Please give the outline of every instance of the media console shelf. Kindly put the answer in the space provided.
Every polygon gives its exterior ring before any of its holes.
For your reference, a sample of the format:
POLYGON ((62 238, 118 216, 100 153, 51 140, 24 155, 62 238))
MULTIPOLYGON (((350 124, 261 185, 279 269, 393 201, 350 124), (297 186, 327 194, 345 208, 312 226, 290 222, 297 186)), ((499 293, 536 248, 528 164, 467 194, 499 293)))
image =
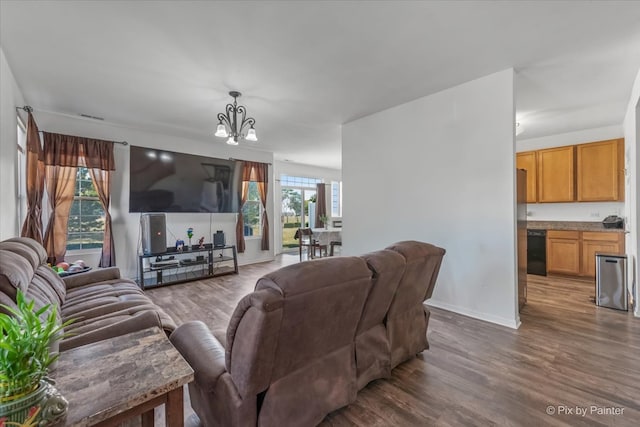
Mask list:
POLYGON ((138 285, 143 289, 209 278, 226 274, 237 274, 238 270, 236 245, 232 245, 214 248, 212 244, 205 244, 202 249, 195 245, 188 249, 180 251, 168 247, 166 252, 158 254, 145 254, 139 255, 139 262, 138 285))

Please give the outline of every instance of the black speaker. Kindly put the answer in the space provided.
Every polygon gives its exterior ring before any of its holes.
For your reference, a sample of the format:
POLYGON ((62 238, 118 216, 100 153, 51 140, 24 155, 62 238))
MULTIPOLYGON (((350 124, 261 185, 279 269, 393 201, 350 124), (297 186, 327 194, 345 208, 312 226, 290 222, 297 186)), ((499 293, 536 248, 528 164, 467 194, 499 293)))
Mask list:
POLYGON ((143 254, 147 255, 163 253, 167 251, 166 240, 166 216, 162 213, 151 213, 141 215, 142 245, 143 254))
POLYGON ((219 230, 213 235, 214 248, 215 247, 217 248, 226 246, 225 239, 225 235, 223 231, 219 230))

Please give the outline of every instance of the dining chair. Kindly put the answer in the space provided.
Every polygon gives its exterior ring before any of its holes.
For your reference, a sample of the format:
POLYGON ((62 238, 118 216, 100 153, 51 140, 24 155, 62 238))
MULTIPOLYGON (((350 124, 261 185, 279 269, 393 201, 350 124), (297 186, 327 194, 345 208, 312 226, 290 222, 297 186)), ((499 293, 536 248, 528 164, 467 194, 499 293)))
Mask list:
POLYGON ((327 253, 327 245, 322 245, 314 238, 312 230, 309 228, 299 228, 296 234, 298 236, 299 246, 299 250, 300 262, 302 259, 303 247, 306 248, 307 254, 307 259, 311 259, 315 258, 316 250, 321 258, 324 250, 325 256, 327 253))
POLYGON ((329 256, 334 256, 334 247, 337 246, 341 246, 342 242, 340 241, 331 241, 330 243, 330 247, 329 256))

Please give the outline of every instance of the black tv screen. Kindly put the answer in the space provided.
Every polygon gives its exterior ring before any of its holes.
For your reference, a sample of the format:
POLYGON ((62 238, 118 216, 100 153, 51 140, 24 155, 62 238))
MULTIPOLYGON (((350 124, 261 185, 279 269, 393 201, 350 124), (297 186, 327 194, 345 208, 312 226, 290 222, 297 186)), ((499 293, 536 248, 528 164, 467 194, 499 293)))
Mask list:
POLYGON ((221 159, 134 146, 130 148, 130 179, 129 212, 194 212, 233 213, 238 211, 241 167, 241 163, 231 160, 221 159))

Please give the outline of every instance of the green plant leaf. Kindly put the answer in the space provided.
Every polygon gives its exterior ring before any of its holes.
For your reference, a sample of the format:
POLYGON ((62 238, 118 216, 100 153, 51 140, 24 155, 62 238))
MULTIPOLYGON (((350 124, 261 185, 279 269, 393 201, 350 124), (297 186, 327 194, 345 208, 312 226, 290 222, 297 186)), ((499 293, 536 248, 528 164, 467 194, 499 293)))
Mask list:
POLYGON ((16 298, 17 309, 4 306, 9 314, 0 313, 0 369, 0 396, 11 396, 30 389, 48 374, 48 368, 59 356, 50 354, 50 345, 54 340, 61 339, 68 335, 63 332, 63 328, 73 322, 73 319, 58 325, 57 308, 49 304, 35 310, 35 304, 33 300, 27 301, 22 292, 18 291, 16 298))

